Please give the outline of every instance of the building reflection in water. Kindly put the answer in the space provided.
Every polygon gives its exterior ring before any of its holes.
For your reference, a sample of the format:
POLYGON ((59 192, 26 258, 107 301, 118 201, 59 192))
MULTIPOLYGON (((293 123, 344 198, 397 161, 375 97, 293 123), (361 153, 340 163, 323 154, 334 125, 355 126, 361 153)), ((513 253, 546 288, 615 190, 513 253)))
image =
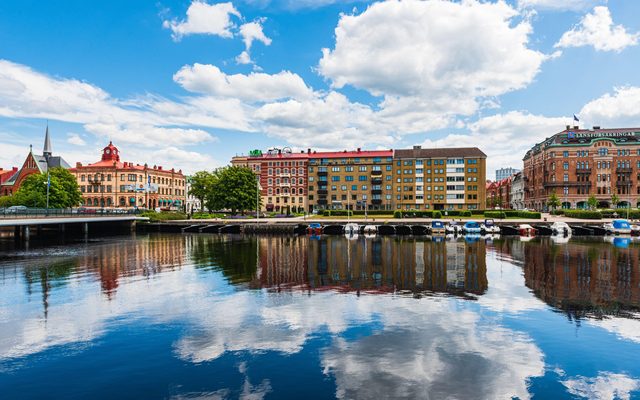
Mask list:
POLYGON ((259 239, 259 270, 254 286, 266 288, 284 289, 321 290, 380 292, 408 291, 413 292, 434 291, 439 292, 483 294, 487 289, 485 245, 481 240, 473 243, 457 242, 434 242, 411 239, 386 237, 347 239, 336 236, 316 237, 263 237, 259 239))
POLYGON ((603 241, 588 241, 572 240, 566 244, 557 245, 546 239, 525 243, 505 242, 499 250, 509 252, 512 248, 519 252, 523 249, 525 263, 523 267, 526 286, 530 288, 536 296, 550 305, 568 313, 570 317, 579 317, 586 314, 595 315, 616 315, 640 309, 640 249, 636 244, 625 248, 617 247, 603 241))

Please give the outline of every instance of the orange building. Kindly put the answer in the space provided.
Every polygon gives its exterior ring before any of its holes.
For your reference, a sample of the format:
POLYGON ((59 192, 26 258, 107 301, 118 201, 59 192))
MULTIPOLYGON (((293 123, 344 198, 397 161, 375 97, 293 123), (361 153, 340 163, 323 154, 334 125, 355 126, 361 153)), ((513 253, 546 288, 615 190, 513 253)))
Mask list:
POLYGON ((75 168, 69 170, 75 175, 83 197, 83 205, 89 207, 114 208, 138 208, 176 210, 182 210, 186 201, 186 179, 181 170, 165 169, 161 166, 150 166, 121 161, 119 151, 111 142, 103 150, 101 160, 95 163, 84 165, 77 163, 75 168))

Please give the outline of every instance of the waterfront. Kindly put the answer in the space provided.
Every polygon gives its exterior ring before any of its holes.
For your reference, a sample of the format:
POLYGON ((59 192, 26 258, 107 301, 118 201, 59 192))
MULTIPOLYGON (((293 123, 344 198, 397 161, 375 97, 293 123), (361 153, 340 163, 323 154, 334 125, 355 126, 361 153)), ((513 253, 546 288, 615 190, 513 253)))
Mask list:
POLYGON ((610 243, 601 238, 555 243, 550 238, 520 239, 436 241, 410 237, 357 238, 323 237, 141 234, 59 243, 44 247, 33 243, 30 250, 14 249, 11 241, 0 242, 0 391, 4 398, 397 398, 636 398, 640 396, 640 243, 618 238, 610 243))

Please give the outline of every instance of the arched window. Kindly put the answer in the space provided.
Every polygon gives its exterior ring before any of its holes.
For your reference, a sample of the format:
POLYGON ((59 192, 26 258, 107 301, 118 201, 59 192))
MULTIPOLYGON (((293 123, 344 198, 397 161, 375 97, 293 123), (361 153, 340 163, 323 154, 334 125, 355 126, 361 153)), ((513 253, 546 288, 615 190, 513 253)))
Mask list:
POLYGON ((126 205, 126 201, 124 197, 121 197, 119 201, 119 205, 121 206, 125 206, 126 205))

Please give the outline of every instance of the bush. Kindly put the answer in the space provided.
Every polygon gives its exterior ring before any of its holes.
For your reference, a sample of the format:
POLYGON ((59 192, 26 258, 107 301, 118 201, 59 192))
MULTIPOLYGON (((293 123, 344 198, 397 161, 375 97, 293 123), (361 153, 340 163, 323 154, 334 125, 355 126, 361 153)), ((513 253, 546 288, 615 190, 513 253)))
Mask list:
POLYGON ((198 212, 200 213, 195 213, 190 217, 193 219, 207 219, 224 218, 226 214, 222 213, 208 213, 198 212))
POLYGON ((564 209, 556 209, 551 212, 552 215, 564 215, 565 211, 564 209))
POLYGON ((488 218, 499 219, 504 219, 507 217, 505 212, 501 211, 485 211, 484 213, 484 217, 488 218))
POLYGON ((587 219, 600 219, 602 218, 602 214, 598 211, 580 210, 565 210, 565 216, 570 218, 587 219))
POLYGON ((441 212, 436 210, 432 212, 432 218, 437 219, 442 218, 442 214, 441 212))
POLYGON ((468 210, 464 211, 461 214, 462 217, 470 217, 472 216, 472 212, 468 210))
POLYGON ((393 217, 398 219, 402 218, 402 213, 403 215, 402 211, 398 210, 395 210, 393 213, 393 217))
POLYGON ((165 212, 167 211, 160 212, 150 211, 146 211, 141 214, 142 217, 148 217, 150 221, 154 222, 157 221, 181 220, 186 220, 187 218, 186 214, 179 212, 165 212))
POLYGON ((353 211, 347 210, 324 210, 322 215, 325 216, 353 216, 353 211))
POLYGON ((540 212, 522 211, 518 211, 517 215, 516 216, 520 218, 527 219, 539 219, 541 218, 541 214, 540 212))

